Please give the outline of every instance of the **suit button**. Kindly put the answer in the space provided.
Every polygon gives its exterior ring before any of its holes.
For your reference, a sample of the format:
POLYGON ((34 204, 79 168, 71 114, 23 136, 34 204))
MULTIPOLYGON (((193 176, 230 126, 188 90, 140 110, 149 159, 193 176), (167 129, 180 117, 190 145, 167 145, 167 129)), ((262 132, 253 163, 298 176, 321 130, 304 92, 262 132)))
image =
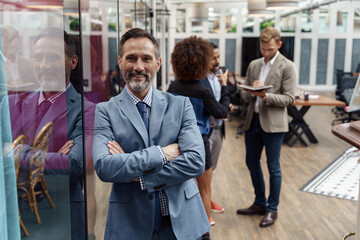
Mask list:
POLYGON ((154 198, 154 195, 148 195, 148 199, 151 200, 155 199, 154 198))

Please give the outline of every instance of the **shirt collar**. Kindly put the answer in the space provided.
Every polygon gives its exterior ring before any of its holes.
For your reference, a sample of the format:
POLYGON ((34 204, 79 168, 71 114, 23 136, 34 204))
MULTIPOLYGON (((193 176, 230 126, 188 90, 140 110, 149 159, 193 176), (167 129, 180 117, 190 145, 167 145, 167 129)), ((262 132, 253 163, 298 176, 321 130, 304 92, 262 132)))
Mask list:
MULTIPOLYGON (((276 54, 269 62, 271 67, 273 65, 276 59, 279 54, 279 51, 278 50, 276 54)), ((265 61, 263 56, 261 63, 262 62, 263 67, 265 64, 266 66, 265 61)))
MULTIPOLYGON (((66 88, 67 89, 63 89, 63 90, 58 92, 47 99, 52 105, 56 100, 57 99, 63 94, 64 94, 69 87, 70 87, 71 83, 69 83, 66 88)), ((38 101, 38 105, 40 105, 44 100, 45 102, 45 98, 43 94, 43 92, 41 89, 38 101)))
MULTIPOLYGON (((144 102, 150 107, 151 107, 152 99, 152 85, 145 97, 142 101, 142 102, 144 102)), ((141 102, 141 100, 134 95, 128 88, 126 84, 125 88, 128 94, 129 94, 133 101, 135 105, 140 102, 141 102)))

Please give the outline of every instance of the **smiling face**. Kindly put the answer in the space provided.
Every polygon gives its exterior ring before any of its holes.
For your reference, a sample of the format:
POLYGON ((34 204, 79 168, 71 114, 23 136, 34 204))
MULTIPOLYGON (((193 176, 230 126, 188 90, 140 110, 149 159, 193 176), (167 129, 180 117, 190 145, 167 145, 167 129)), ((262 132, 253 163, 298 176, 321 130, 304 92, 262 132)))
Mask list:
POLYGON ((211 72, 214 73, 218 71, 219 70, 220 58, 220 53, 218 48, 214 48, 213 51, 213 55, 214 53, 212 60, 212 65, 211 72))
POLYGON ((35 44, 33 50, 33 67, 34 75, 37 80, 41 85, 43 90, 51 92, 59 91, 63 90, 68 83, 69 83, 71 70, 75 68, 77 63, 77 58, 75 55, 70 57, 65 54, 64 47, 64 40, 56 38, 45 37, 38 40, 35 44))
POLYGON ((151 86, 153 80, 156 73, 159 69, 161 65, 161 58, 156 59, 155 47, 151 40, 147 38, 130 38, 124 43, 122 51, 122 56, 118 56, 118 62, 123 76, 130 91, 136 96, 141 99, 145 97, 151 86))

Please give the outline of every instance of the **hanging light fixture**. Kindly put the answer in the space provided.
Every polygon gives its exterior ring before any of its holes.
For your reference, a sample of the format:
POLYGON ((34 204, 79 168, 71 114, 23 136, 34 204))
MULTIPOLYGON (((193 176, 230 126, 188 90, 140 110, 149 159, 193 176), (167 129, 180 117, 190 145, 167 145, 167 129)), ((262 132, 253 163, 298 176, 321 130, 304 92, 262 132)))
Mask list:
POLYGON ((273 15, 275 13, 272 11, 266 10, 266 0, 248 0, 248 16, 251 17, 265 17, 273 15))
POLYGON ((63 1, 61 0, 27 0, 23 2, 23 6, 30 9, 46 9, 50 10, 63 9, 63 1))
POLYGON ((190 17, 190 21, 193 22, 199 22, 208 21, 208 9, 205 5, 204 3, 195 3, 193 8, 191 9, 193 10, 192 17, 190 17))
POLYGON ((266 9, 269 10, 282 10, 295 9, 299 8, 299 0, 266 0, 266 9))

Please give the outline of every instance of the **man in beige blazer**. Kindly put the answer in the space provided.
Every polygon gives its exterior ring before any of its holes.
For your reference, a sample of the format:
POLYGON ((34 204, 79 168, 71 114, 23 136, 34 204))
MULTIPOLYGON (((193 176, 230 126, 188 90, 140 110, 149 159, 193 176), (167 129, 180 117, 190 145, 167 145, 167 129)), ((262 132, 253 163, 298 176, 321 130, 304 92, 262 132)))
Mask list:
POLYGON ((287 107, 293 103, 298 78, 294 63, 289 60, 282 55, 278 51, 282 44, 280 32, 272 27, 268 27, 263 30, 260 35, 260 51, 263 57, 255 60, 250 63, 247 71, 246 80, 246 84, 255 87, 266 85, 274 85, 271 89, 259 91, 245 91, 251 95, 251 99, 247 115, 244 126, 245 134, 246 156, 246 163, 250 172, 255 194, 255 200, 251 206, 247 208, 237 210, 237 214, 242 215, 249 215, 258 214, 265 215, 260 223, 260 227, 267 227, 273 225, 277 218, 277 209, 279 202, 282 175, 280 165, 280 154, 284 133, 288 131, 287 107), (265 186, 260 161, 262 150, 265 145, 267 162, 270 178, 270 193, 267 199, 265 195, 265 186))

